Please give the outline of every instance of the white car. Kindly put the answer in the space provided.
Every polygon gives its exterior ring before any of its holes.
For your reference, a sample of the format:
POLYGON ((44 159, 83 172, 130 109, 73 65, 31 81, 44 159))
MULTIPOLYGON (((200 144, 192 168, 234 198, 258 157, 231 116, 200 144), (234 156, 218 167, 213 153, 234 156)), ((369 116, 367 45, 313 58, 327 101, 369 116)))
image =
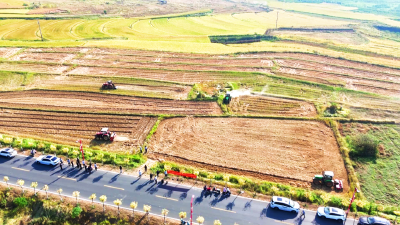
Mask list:
POLYGON ((279 210, 294 212, 298 213, 300 209, 300 205, 296 202, 284 197, 273 196, 272 201, 271 201, 269 206, 272 208, 281 209, 279 210))
POLYGON ((323 217, 330 219, 339 220, 345 221, 346 217, 346 215, 344 211, 340 209, 332 207, 319 207, 317 211, 318 216, 323 217))
POLYGON ((10 158, 15 157, 17 155, 17 151, 16 151, 12 148, 4 148, 0 150, 0 156, 2 156, 10 158))
POLYGON ((58 157, 50 155, 43 155, 39 157, 36 160, 37 163, 45 165, 50 165, 54 166, 59 164, 60 163, 60 159, 58 157))

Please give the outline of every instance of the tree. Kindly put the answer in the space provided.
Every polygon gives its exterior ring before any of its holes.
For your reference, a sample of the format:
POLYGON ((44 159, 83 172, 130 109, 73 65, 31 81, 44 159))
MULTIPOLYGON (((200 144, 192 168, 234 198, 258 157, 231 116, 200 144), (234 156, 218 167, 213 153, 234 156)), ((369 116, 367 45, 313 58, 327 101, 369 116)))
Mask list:
POLYGON ((9 182, 9 180, 8 176, 4 176, 3 181, 6 182, 7 186, 7 189, 9 189, 8 180, 9 182))
POLYGON ((80 192, 76 191, 74 191, 72 195, 74 195, 72 196, 76 198, 76 204, 78 204, 78 197, 80 196, 80 192))
POLYGON ((352 156, 353 155, 357 155, 363 157, 376 157, 378 153, 378 145, 379 143, 374 136, 367 134, 361 134, 352 139, 351 143, 354 147, 354 151, 350 152, 352 156))
POLYGON ((122 201, 120 199, 116 199, 116 201, 115 199, 113 203, 118 207, 118 217, 120 214, 120 206, 122 203, 122 201))
POLYGON ((196 220, 200 225, 204 223, 204 217, 200 216, 199 216, 196 220))
POLYGON ((105 203, 107 199, 108 198, 104 195, 103 195, 101 196, 100 196, 99 200, 100 198, 100 200, 103 204, 103 214, 105 211, 105 203))
POLYGON ((243 178, 239 178, 238 181, 240 188, 240 194, 244 193, 243 192, 242 188, 245 183, 245 180, 243 178))
POLYGON ((147 218, 148 223, 149 221, 149 213, 151 209, 151 206, 149 205, 145 205, 144 204, 143 209, 145 211, 147 218))
POLYGON ((183 223, 183 218, 184 220, 187 216, 187 213, 185 212, 181 212, 180 211, 179 216, 181 220, 182 225, 183 223))
POLYGON ((130 205, 131 209, 132 207, 133 213, 133 218, 134 216, 134 212, 138 205, 138 203, 136 202, 131 202, 130 205))
POLYGON ((223 179, 225 182, 225 186, 227 186, 227 182, 230 180, 230 176, 228 175, 223 175, 223 179))
POLYGON ((58 192, 60 197, 60 201, 62 201, 62 199, 61 194, 63 190, 60 188, 56 191, 58 192))
POLYGON ((23 194, 24 192, 23 186, 24 184, 24 180, 20 179, 17 181, 17 184, 21 187, 22 191, 23 194))
POLYGON ((44 185, 43 189, 46 193, 46 199, 48 199, 48 192, 47 192, 49 188, 48 185, 44 185))
POLYGON ((193 173, 195 176, 196 174, 196 182, 197 184, 197 180, 199 173, 199 171, 195 170, 193 173))
POLYGON ((77 207, 74 207, 71 213, 71 218, 74 218, 72 219, 79 217, 82 211, 82 210, 79 206, 75 206, 77 207))
POLYGON ((92 207, 94 207, 94 201, 96 198, 96 194, 93 193, 93 194, 88 198, 92 200, 92 207))
POLYGON ((220 221, 219 220, 215 220, 214 223, 214 225, 222 225, 220 221))
POLYGON ((166 216, 168 215, 169 211, 167 209, 163 209, 162 212, 163 217, 164 215, 164 224, 166 224, 166 216))
POLYGON ((33 186, 34 190, 34 195, 36 195, 36 188, 38 185, 38 183, 36 182, 32 182, 31 185, 32 188, 33 186))

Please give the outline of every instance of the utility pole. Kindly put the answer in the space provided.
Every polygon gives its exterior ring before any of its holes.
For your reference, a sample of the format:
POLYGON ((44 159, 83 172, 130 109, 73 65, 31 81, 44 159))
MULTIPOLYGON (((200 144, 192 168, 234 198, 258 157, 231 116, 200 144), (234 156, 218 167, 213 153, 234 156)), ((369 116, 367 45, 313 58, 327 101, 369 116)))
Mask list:
POLYGON ((279 11, 277 11, 277 15, 276 24, 276 28, 277 30, 278 21, 279 11))
POLYGON ((39 20, 37 20, 38 22, 39 29, 41 37, 42 42, 43 41, 43 37, 42 34, 39 20))

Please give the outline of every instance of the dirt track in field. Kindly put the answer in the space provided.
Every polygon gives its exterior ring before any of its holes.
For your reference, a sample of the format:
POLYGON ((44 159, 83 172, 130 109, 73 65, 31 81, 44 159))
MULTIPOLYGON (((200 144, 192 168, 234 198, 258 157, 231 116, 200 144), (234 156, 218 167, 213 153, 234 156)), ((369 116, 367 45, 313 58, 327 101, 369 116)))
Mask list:
POLYGON ((95 145, 93 141, 95 133, 103 127, 108 127, 113 132, 117 133, 118 139, 111 144, 107 144, 103 143, 102 147, 106 146, 108 151, 117 151, 122 152, 143 143, 149 131, 150 131, 157 119, 156 117, 119 116, 109 115, 87 114, 65 113, 46 112, 23 110, 0 109, 0 132, 17 136, 27 137, 54 142, 72 145, 77 145, 75 140, 82 139, 85 146, 88 145, 95 145))
POLYGON ((7 92, 0 92, 0 107, 7 107, 32 109, 61 110, 84 112, 105 112, 124 113, 147 114, 167 114, 190 115, 200 115, 221 114, 222 112, 219 106, 214 102, 203 102, 187 101, 160 99, 132 97, 126 96, 112 95, 92 93, 75 92, 53 91, 38 91, 7 92))
POLYGON ((205 167, 213 170, 224 171, 228 170, 240 175, 249 175, 277 182, 283 182, 298 186, 309 187, 313 176, 325 170, 331 170, 335 172, 337 178, 343 179, 348 188, 347 173, 334 136, 330 128, 321 122, 281 120, 235 118, 197 118, 187 117, 181 118, 167 119, 161 122, 156 133, 151 137, 150 148, 154 158, 168 158, 182 163, 205 167))
POLYGON ((234 114, 247 115, 266 115, 283 116, 306 117, 313 117, 317 115, 317 113, 314 105, 307 102, 286 99, 282 98, 270 97, 251 95, 245 95, 235 98, 233 98, 229 105, 229 109, 230 108, 234 114))

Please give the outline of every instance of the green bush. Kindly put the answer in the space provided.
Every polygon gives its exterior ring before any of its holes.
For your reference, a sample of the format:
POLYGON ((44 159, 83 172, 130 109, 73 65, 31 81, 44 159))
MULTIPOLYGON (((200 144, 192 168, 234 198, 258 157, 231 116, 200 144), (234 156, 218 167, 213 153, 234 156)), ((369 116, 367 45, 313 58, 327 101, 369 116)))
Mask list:
POLYGON ((173 171, 180 172, 180 168, 177 166, 175 165, 171 167, 172 172, 173 171))
POLYGON ((376 157, 378 154, 378 145, 379 143, 377 139, 373 136, 369 134, 361 134, 351 139, 352 152, 351 150, 350 155, 354 157, 356 156, 365 157, 376 157))
POLYGON ((222 181, 223 179, 223 175, 219 174, 216 174, 214 178, 214 179, 218 181, 222 181))
POLYGON ((355 212, 357 210, 357 206, 355 202, 354 201, 351 205, 350 210, 351 212, 355 212))
POLYGON ((207 178, 208 177, 208 173, 204 171, 199 171, 199 177, 207 178))
POLYGON ((78 206, 76 207, 74 207, 71 213, 71 217, 74 218, 75 218, 79 217, 82 211, 82 209, 78 206))
POLYGON ((15 198, 13 202, 16 206, 18 208, 24 208, 28 205, 28 201, 27 200, 25 197, 19 197, 15 198))
POLYGON ((340 197, 332 196, 330 199, 329 204, 330 206, 339 207, 342 205, 342 199, 340 197))
POLYGON ((235 176, 230 176, 229 181, 230 182, 234 184, 238 184, 239 182, 238 183, 238 178, 235 176))

